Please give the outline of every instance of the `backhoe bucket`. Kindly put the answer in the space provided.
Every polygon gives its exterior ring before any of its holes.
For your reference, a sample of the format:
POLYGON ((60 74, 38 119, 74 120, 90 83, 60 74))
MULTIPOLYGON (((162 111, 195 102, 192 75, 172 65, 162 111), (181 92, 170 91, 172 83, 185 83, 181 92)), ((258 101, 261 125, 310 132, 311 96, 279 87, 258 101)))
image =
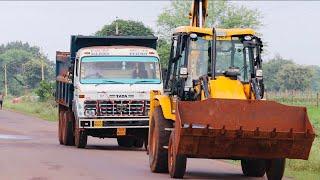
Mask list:
POLYGON ((203 101, 178 101, 176 111, 176 118, 174 140, 177 145, 177 153, 186 155, 187 157, 204 158, 223 158, 228 159, 259 158, 267 159, 276 158, 308 159, 309 154, 315 134, 307 115, 306 108, 282 105, 273 101, 255 100, 208 99, 203 101))

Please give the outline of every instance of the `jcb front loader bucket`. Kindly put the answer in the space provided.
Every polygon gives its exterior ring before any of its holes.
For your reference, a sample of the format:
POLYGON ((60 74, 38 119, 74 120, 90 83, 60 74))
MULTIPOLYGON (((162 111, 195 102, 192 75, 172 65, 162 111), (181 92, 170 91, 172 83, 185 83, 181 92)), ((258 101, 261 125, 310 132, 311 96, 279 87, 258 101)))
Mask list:
POLYGON ((178 101, 176 111, 176 123, 175 127, 174 140, 177 145, 177 153, 186 155, 188 157, 237 159, 246 158, 261 158, 265 159, 276 158, 308 159, 309 154, 315 134, 307 115, 306 108, 302 107, 296 107, 283 105, 272 101, 242 100, 214 99, 209 99, 202 101, 178 101))

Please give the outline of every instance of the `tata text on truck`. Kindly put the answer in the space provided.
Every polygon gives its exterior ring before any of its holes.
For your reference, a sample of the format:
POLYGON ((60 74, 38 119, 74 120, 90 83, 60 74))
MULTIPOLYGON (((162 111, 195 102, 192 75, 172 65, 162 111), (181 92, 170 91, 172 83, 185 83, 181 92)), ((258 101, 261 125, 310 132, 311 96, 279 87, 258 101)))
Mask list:
POLYGON ((160 90, 163 88, 160 72, 159 58, 156 49, 157 37, 132 37, 112 36, 104 37, 82 36, 71 36, 71 52, 57 52, 56 57, 56 100, 59 105, 59 143, 65 145, 75 145, 79 148, 84 148, 87 144, 87 137, 90 136, 102 138, 117 138, 119 146, 130 147, 142 147, 147 140, 149 123, 148 115, 150 102, 149 99, 150 90, 160 90))

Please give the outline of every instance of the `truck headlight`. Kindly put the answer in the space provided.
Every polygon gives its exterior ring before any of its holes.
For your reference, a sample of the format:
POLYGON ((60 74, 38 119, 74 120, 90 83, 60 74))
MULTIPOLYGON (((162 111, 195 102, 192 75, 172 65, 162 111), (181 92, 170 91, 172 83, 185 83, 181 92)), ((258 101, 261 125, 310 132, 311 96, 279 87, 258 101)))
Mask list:
POLYGON ((85 112, 86 115, 89 116, 95 116, 96 114, 96 110, 94 109, 87 109, 85 112))

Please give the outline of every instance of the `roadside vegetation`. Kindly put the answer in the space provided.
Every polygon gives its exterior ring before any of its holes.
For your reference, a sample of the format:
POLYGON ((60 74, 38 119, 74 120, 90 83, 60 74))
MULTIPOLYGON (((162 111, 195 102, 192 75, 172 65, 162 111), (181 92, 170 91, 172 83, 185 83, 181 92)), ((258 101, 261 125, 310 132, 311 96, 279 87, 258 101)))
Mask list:
POLYGON ((44 102, 39 101, 28 96, 24 96, 18 101, 20 102, 13 102, 15 98, 10 97, 6 98, 4 102, 4 108, 7 109, 30 115, 46 120, 51 121, 57 121, 58 119, 58 111, 56 105, 56 104, 53 100, 49 100, 44 102))

